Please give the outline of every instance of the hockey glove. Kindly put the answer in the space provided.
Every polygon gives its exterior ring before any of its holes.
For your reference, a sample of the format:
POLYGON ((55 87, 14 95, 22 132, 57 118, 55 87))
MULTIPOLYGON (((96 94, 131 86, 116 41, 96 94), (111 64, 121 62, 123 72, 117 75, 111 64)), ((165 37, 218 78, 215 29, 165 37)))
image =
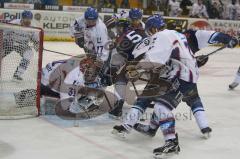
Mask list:
POLYGON ((233 48, 237 46, 238 44, 238 40, 234 37, 232 37, 232 38, 227 45, 228 48, 233 48))
POLYGON ((198 67, 201 67, 207 63, 209 58, 207 55, 201 55, 196 57, 198 67))

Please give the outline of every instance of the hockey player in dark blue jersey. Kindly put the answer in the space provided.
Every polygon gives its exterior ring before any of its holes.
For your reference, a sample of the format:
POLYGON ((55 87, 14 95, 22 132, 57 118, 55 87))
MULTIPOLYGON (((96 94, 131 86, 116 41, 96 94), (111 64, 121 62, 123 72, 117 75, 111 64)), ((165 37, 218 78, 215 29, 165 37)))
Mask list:
POLYGON ((125 98, 126 86, 128 81, 125 76, 125 71, 126 73, 125 66, 127 65, 128 61, 132 61, 134 58, 132 54, 133 51, 136 45, 140 43, 141 41, 145 40, 146 36, 145 32, 139 29, 136 29, 130 26, 130 22, 128 18, 119 18, 116 23, 117 38, 116 39, 116 54, 113 54, 111 63, 112 67, 118 70, 122 67, 121 73, 117 74, 114 83, 115 84, 116 96, 118 97, 118 101, 115 104, 114 109, 110 112, 109 113, 111 117, 118 118, 122 116, 122 109, 124 102, 125 98))
MULTIPOLYGON (((225 47, 232 48, 233 48, 238 45, 238 40, 234 37, 220 32, 205 30, 196 30, 190 29, 183 31, 183 35, 184 33, 186 37, 190 48, 194 55, 195 53, 199 51, 199 50, 212 44, 223 44, 227 46, 225 47)), ((179 32, 182 32, 182 27, 177 23, 173 21, 171 21, 167 24, 167 28, 171 30, 175 30, 179 32)), ((196 56, 197 62, 199 67, 200 67, 206 64, 208 60, 208 56, 206 55, 199 55, 201 56, 196 56)))

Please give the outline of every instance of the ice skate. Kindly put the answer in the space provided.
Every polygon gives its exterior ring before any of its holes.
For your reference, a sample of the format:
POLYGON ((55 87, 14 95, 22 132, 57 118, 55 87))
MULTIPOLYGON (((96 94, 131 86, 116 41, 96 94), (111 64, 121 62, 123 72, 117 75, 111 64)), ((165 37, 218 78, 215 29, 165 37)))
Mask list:
POLYGON ((118 125, 120 126, 116 125, 113 127, 112 134, 113 134, 119 137, 123 138, 127 137, 125 136, 130 133, 129 130, 128 130, 122 125, 118 125))
POLYGON ((232 90, 236 88, 239 84, 240 83, 234 82, 229 85, 229 90, 232 90))
POLYGON ((22 82, 23 80, 24 79, 16 74, 14 74, 12 80, 12 81, 17 82, 22 82))
POLYGON ((109 117, 113 119, 119 120, 122 116, 122 109, 124 102, 124 100, 118 100, 114 105, 113 111, 112 109, 109 113, 109 117))
POLYGON ((178 137, 177 134, 175 139, 170 139, 165 142, 165 143, 166 144, 161 147, 157 148, 153 150, 154 158, 156 159, 160 159, 165 158, 171 156, 175 154, 178 154, 180 151, 180 149, 178 141, 178 137))
POLYGON ((211 137, 211 135, 212 129, 210 127, 206 127, 206 128, 201 129, 201 131, 203 135, 204 138, 207 139, 211 137))
POLYGON ((142 134, 150 137, 154 137, 155 136, 158 129, 159 128, 153 129, 149 127, 151 126, 142 124, 140 123, 138 123, 134 125, 134 129, 138 132, 142 134))

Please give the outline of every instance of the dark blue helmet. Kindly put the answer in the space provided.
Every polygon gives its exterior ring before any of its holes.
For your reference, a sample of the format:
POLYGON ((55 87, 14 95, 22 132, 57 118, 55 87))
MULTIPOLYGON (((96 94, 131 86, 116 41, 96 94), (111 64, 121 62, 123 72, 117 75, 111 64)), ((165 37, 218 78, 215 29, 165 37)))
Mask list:
POLYGON ((98 14, 97 10, 91 7, 87 8, 87 9, 84 14, 85 19, 88 20, 97 20, 98 18, 98 14))
POLYGON ((33 19, 33 15, 31 11, 27 10, 25 10, 21 13, 22 19, 33 19))
POLYGON ((157 15, 153 15, 148 18, 145 24, 145 29, 148 30, 152 28, 155 28, 160 29, 165 26, 165 24, 164 20, 161 15, 155 14, 157 15))
POLYGON ((142 11, 141 10, 137 8, 134 8, 130 10, 129 13, 129 18, 131 19, 135 19, 133 20, 137 19, 141 19, 142 17, 142 11))

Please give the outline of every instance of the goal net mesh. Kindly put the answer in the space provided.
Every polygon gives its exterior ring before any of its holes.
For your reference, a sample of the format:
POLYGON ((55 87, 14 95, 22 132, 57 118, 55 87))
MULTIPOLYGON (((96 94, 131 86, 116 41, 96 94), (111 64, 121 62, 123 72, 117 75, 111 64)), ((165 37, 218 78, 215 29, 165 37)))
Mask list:
POLYGON ((40 91, 41 69, 42 56, 43 46, 43 32, 40 28, 26 27, 4 23, 0 23, 0 119, 15 119, 32 117, 37 116, 39 112, 40 98, 40 91))

